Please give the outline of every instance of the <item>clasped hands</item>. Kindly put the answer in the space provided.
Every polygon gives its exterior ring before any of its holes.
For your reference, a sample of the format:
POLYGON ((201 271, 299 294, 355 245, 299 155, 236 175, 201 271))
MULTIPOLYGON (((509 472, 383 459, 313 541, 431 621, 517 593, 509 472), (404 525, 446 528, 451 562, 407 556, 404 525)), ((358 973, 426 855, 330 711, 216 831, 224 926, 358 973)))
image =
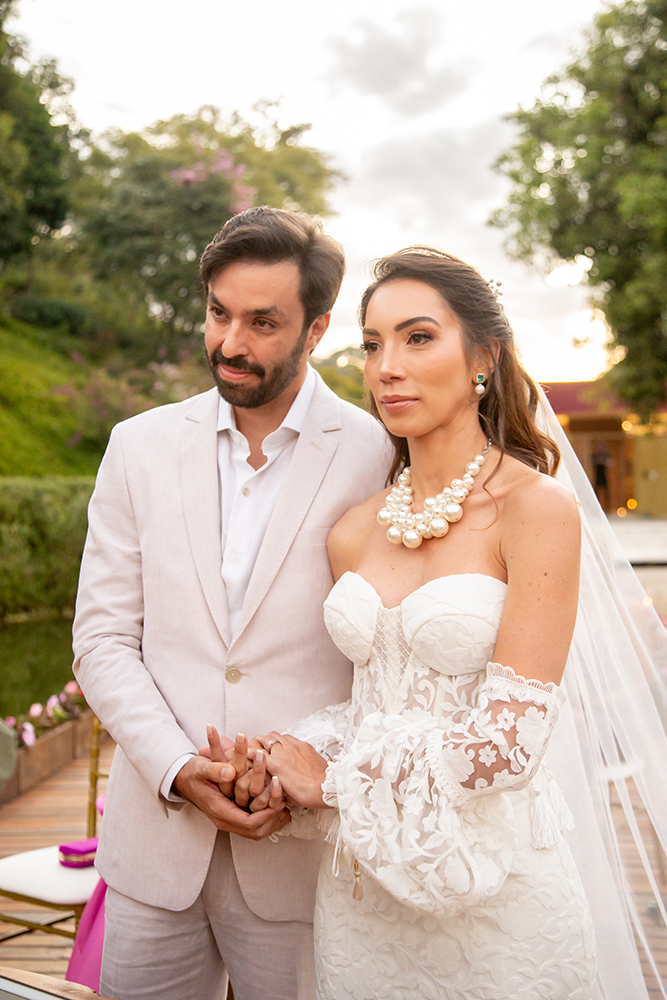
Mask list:
POLYGON ((292 820, 288 806, 299 805, 315 808, 324 807, 321 788, 327 763, 310 745, 291 736, 274 732, 249 740, 242 733, 233 741, 219 734, 214 726, 207 726, 208 746, 200 749, 199 756, 191 758, 178 773, 174 782, 175 790, 207 815, 218 828, 254 840, 260 840, 277 832, 292 820))

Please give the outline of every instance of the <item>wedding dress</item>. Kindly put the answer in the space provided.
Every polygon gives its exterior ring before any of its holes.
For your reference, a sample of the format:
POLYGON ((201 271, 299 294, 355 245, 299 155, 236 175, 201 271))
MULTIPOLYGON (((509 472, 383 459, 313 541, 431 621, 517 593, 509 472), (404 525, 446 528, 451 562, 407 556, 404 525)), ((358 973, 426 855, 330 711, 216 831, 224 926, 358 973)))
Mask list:
MULTIPOLYGON (((667 812, 667 634, 614 536, 577 458, 541 388, 537 423, 558 444, 562 458, 557 477, 578 499, 582 522, 582 558, 578 615, 561 689, 566 697, 541 765, 539 760, 562 697, 548 686, 543 691, 491 663, 505 589, 500 581, 484 576, 452 576, 429 582, 393 609, 385 609, 371 585, 354 574, 344 574, 328 598, 326 615, 333 637, 356 665, 353 702, 323 710, 298 724, 291 732, 336 759, 328 768, 325 790, 334 809, 321 810, 318 821, 330 843, 321 868, 317 920, 320 1000, 429 997, 464 999, 518 997, 532 974, 539 985, 523 994, 532 997, 591 996, 596 1000, 643 1000, 667 996, 666 968, 667 812), (534 746, 518 746, 516 727, 490 735, 478 729, 480 711, 493 693, 509 699, 508 710, 518 716, 532 708, 544 716, 534 746), (594 928, 597 972, 590 992, 591 941, 579 880, 561 838, 563 832, 583 885, 594 928), (512 787, 500 794, 491 785, 498 770, 508 772, 512 787), (363 900, 352 900, 355 857, 363 888, 363 900), (517 981, 494 985, 500 966, 516 974, 517 981), (472 751, 476 760, 471 772, 463 759, 472 751), (557 910, 564 918, 547 929, 557 910)), ((283 832, 312 837, 316 818, 307 812, 283 832)))
POLYGON ((324 799, 337 807, 343 853, 332 865, 333 845, 321 868, 316 917, 316 947, 320 1000, 470 1000, 548 998, 552 1000, 587 1000, 593 995, 594 943, 587 903, 572 857, 560 834, 571 818, 557 788, 540 761, 563 697, 557 687, 517 677, 510 669, 491 663, 507 586, 495 578, 477 574, 444 577, 426 584, 393 609, 384 608, 375 590, 360 575, 345 573, 325 603, 325 620, 336 645, 356 664, 352 701, 310 719, 313 734, 326 718, 344 748, 327 770, 324 799), (353 899, 354 858, 361 873, 363 900, 353 899))

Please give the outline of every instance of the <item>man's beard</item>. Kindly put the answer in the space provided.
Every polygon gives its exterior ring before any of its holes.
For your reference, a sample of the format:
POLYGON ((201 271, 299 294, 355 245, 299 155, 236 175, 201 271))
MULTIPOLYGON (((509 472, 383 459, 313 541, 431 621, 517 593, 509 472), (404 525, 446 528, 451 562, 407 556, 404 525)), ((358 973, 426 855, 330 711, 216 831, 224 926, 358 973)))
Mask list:
POLYGON ((216 348, 207 359, 208 363, 219 393, 231 405, 246 408, 255 408, 273 401, 293 382, 298 373, 308 332, 307 326, 302 332, 296 344, 288 356, 268 370, 261 365, 250 361, 240 355, 229 358, 225 357, 220 348, 216 348), (230 368, 250 372, 257 376, 260 381, 253 385, 239 384, 225 380, 220 374, 217 366, 221 364, 230 368))

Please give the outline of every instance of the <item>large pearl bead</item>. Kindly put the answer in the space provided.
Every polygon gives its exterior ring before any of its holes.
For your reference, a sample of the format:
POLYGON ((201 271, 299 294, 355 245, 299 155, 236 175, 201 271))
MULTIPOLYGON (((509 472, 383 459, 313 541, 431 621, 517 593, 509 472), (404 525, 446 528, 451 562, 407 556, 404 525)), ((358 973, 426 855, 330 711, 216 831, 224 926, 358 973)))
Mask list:
POLYGON ((484 464, 486 460, 486 456, 484 454, 480 454, 475 456, 474 462, 480 467, 484 464))
POLYGON ((466 498, 469 492, 464 488, 453 490, 452 495, 452 500, 459 504, 463 502, 466 498))
POLYGON ((463 477, 463 481, 466 486, 471 487, 474 485, 474 478, 470 473, 466 472, 463 477))
POLYGON ((447 521, 451 523, 457 522, 462 516, 463 511, 459 503, 451 502, 446 505, 444 513, 444 516, 447 521))
POLYGON ((422 521, 416 523, 415 529, 423 538, 430 537, 430 532, 429 525, 422 521))
POLYGON ((430 526, 430 533, 435 537, 442 537, 448 533, 449 525, 444 518, 439 517, 432 520, 430 526))
POLYGON ((420 546, 422 542, 422 535, 416 530, 410 529, 402 533, 402 541, 405 546, 409 548, 416 548, 420 546))
POLYGON ((392 514, 390 510, 386 508, 382 508, 377 515, 377 520, 379 524, 383 525, 387 525, 391 524, 392 514))
POLYGON ((480 466, 477 461, 469 462, 466 468, 466 472, 474 477, 478 474, 480 470, 480 466))
POLYGON ((393 544, 401 544, 403 537, 403 532, 398 526, 392 525, 387 532, 387 537, 389 541, 393 544))

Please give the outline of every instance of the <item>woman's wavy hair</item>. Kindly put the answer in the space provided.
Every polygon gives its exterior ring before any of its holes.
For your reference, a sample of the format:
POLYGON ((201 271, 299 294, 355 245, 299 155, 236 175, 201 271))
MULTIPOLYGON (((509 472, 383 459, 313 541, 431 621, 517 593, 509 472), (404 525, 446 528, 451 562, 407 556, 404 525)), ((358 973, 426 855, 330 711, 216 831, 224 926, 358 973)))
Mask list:
MULTIPOLYGON (((555 476, 561 454, 554 441, 538 429, 534 419, 538 401, 536 386, 517 358, 512 330, 496 295, 488 283, 477 270, 455 257, 426 246, 413 246, 377 260, 373 266, 374 282, 364 291, 359 308, 359 319, 363 329, 369 303, 375 291, 386 282, 401 278, 421 281, 434 289, 461 324, 465 356, 471 367, 478 353, 485 353, 495 363, 486 383, 486 390, 479 403, 479 420, 483 431, 503 455, 508 454, 543 473, 555 476)), ((390 435, 395 451, 388 482, 392 482, 409 463, 408 440, 390 435)), ((371 412, 381 422, 375 402, 371 395, 371 412)))

